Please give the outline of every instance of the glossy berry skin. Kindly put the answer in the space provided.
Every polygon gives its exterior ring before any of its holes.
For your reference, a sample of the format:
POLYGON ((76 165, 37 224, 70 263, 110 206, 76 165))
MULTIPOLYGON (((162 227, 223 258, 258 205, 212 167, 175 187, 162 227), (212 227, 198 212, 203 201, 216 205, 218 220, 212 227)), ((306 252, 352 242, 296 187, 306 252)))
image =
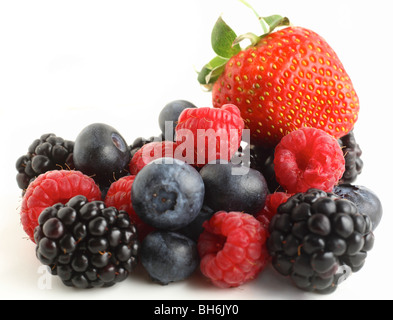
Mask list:
POLYGON ((171 141, 175 141, 175 130, 178 123, 179 116, 185 109, 192 108, 197 108, 195 105, 188 101, 184 100, 174 100, 165 105, 165 107, 161 111, 159 115, 158 123, 162 133, 165 140, 171 141), (168 128, 165 127, 168 126, 168 128), (168 130, 168 132, 165 131, 168 130))
POLYGON ((130 220, 136 227, 138 231, 138 237, 141 242, 146 235, 155 229, 143 222, 135 212, 132 205, 131 198, 131 191, 133 183, 135 179, 135 175, 130 175, 121 178, 117 181, 113 182, 109 188, 105 198, 105 205, 108 207, 114 207, 118 210, 127 212, 129 216, 130 220))
POLYGON ((284 203, 293 195, 282 192, 275 192, 267 195, 265 205, 263 209, 254 216, 260 221, 260 222, 266 224, 264 225, 268 226, 270 222, 277 212, 278 207, 283 203, 284 203))
POLYGON ((330 293, 337 289, 337 286, 353 272, 357 272, 363 267, 368 252, 373 248, 374 236, 371 230, 371 221, 368 216, 360 214, 355 204, 349 200, 343 199, 333 194, 316 189, 311 189, 304 193, 298 193, 279 206, 276 214, 271 221, 269 228, 270 234, 267 244, 269 252, 272 257, 272 265, 282 275, 289 276, 296 286, 304 290, 322 293, 330 293))
POLYGON ((274 161, 274 169, 277 181, 288 193, 293 193, 304 192, 311 188, 317 188, 330 193, 334 187, 342 176, 345 170, 345 160, 339 144, 337 140, 321 129, 311 128, 301 128, 285 136, 275 148, 274 161))
POLYGON ((161 158, 153 161, 144 167, 137 175, 133 183, 131 193, 131 199, 134 210, 141 219, 141 220, 155 228, 164 230, 173 231, 184 227, 194 220, 202 208, 205 190, 203 181, 196 169, 182 161, 171 158, 161 158))
POLYGON ((206 206, 203 206, 201 210, 195 219, 190 223, 186 226, 180 229, 176 230, 176 232, 180 233, 197 242, 200 236, 204 230, 203 225, 205 221, 207 221, 214 215, 215 211, 206 206))
POLYGON ((79 288, 106 287, 111 286, 126 279, 136 266, 139 247, 136 228, 130 222, 127 212, 119 211, 113 207, 106 207, 102 201, 95 201, 89 202, 85 196, 75 196, 65 204, 60 203, 45 209, 39 217, 39 224, 35 230, 34 237, 37 244, 36 249, 37 258, 45 265, 49 266, 52 274, 59 276, 65 285, 79 288))
POLYGON ((130 150, 125 140, 116 129, 106 124, 100 123, 94 123, 84 128, 78 135, 75 141, 74 150, 74 160, 75 168, 92 177, 101 187, 110 185, 110 183, 123 176, 127 175, 127 169, 130 159, 130 150))
POLYGON ((266 245, 267 231, 261 223, 251 215, 239 212, 231 212, 219 211, 213 215, 213 217, 203 225, 205 229, 198 241, 198 251, 201 259, 200 268, 202 273, 216 286, 222 288, 237 287, 255 278, 263 270, 270 258, 266 249, 266 245))
POLYGON ((66 203, 73 197, 79 195, 85 196, 90 201, 101 200, 101 191, 93 179, 83 174, 82 172, 73 170, 53 170, 40 175, 29 185, 23 198, 20 213, 21 217, 21 221, 23 228, 31 240, 34 241, 34 230, 38 224, 38 218, 44 209, 58 203, 66 203))
POLYGON ((142 243, 140 253, 140 259, 143 266, 153 281, 163 285, 167 285, 172 282, 180 281, 189 278, 197 268, 199 264, 199 258, 196 243, 185 236, 175 232, 161 231, 154 231, 147 236, 142 243))
POLYGON ((27 153, 16 160, 16 168, 18 172, 16 178, 19 188, 25 191, 30 183, 39 175, 52 170, 70 170, 74 169, 73 160, 73 154, 74 142, 72 141, 66 140, 51 133, 52 134, 44 134, 38 139, 34 140, 28 149, 27 153))
POLYGON ((366 215, 371 219, 372 223, 372 231, 375 231, 378 226, 379 225, 383 215, 383 209, 382 204, 379 198, 375 192, 366 187, 359 185, 344 184, 340 184, 334 187, 333 192, 339 196, 355 203, 360 213, 366 215))
POLYGON ((362 150, 356 140, 353 130, 346 135, 338 140, 343 152, 345 160, 345 171, 340 181, 341 184, 348 183, 346 184, 353 183, 361 173, 363 168, 363 162, 361 158, 362 154, 362 150))
POLYGON ((258 145, 274 146, 287 134, 297 128, 306 127, 313 127, 322 129, 337 138, 344 136, 352 129, 358 118, 359 106, 358 98, 351 81, 337 55, 327 42, 315 32, 301 27, 288 27, 269 34, 261 39, 256 45, 242 51, 231 58, 227 63, 224 71, 215 83, 212 92, 214 106, 218 108, 227 103, 233 103, 237 105, 245 122, 245 128, 251 130, 251 139, 253 144, 258 145))
POLYGON ((205 204, 214 211, 238 211, 250 214, 255 214, 264 208, 266 198, 268 191, 266 181, 262 174, 256 170, 231 163, 226 162, 220 163, 219 161, 216 163, 210 163, 206 165, 201 169, 200 174, 205 185, 205 204))

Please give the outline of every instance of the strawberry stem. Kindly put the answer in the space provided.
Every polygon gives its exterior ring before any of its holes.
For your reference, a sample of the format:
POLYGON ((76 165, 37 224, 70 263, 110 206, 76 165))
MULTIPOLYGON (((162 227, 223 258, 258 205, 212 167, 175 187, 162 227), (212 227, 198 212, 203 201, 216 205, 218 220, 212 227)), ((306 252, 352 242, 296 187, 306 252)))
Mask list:
POLYGON ((239 1, 252 10, 258 19, 262 27, 263 33, 264 34, 268 33, 270 31, 270 27, 268 26, 266 22, 257 12, 247 1, 243 0, 239 0, 239 1))
POLYGON ((257 17, 259 21, 263 31, 263 33, 261 37, 267 34, 273 32, 276 27, 289 25, 290 23, 289 19, 285 17, 283 17, 279 15, 274 15, 266 17, 261 17, 257 12, 247 1, 243 0, 239 0, 239 1, 252 10, 257 17))
POLYGON ((247 33, 242 35, 241 35, 236 38, 233 43, 235 45, 240 44, 243 40, 247 40, 246 39, 250 41, 252 46, 256 45, 260 40, 262 38, 258 36, 253 33, 247 33))

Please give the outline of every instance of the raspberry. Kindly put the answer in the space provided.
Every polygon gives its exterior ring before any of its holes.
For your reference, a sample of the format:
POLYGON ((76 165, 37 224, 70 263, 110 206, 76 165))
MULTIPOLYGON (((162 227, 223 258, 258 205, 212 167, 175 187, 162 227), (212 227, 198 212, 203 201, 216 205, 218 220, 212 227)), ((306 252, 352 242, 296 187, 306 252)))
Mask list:
POLYGON ((229 161, 237 151, 240 145, 244 126, 244 122, 241 117, 239 109, 235 105, 227 104, 218 109, 214 108, 195 108, 185 109, 180 115, 178 124, 176 128, 176 136, 179 147, 184 148, 187 153, 187 158, 186 162, 201 167, 211 161, 218 159, 229 161), (193 149, 194 153, 192 155, 188 154, 189 149, 193 149))
POLYGON ((151 142, 144 145, 134 154, 129 164, 129 168, 131 175, 135 175, 145 166, 149 163, 156 159, 165 157, 169 157, 173 158, 176 145, 173 141, 163 141, 161 142, 151 142))
POLYGON ((90 201, 97 200, 101 200, 101 192, 99 188, 95 183, 93 179, 85 175, 79 171, 59 170, 53 170, 40 175, 29 185, 23 198, 21 208, 21 222, 25 231, 33 242, 34 240, 34 230, 38 223, 38 218, 41 212, 46 208, 58 203, 65 203, 73 197, 77 195, 83 195, 90 201))
POLYGON ((201 235, 198 241, 198 251, 201 259, 200 268, 202 273, 211 280, 214 285, 223 288, 239 286, 248 281, 254 279, 265 266, 269 257, 266 248, 267 230, 252 216, 248 214, 239 212, 229 212, 221 211, 214 214, 212 218, 204 223, 205 230, 201 235))
POLYGON ((129 146, 131 157, 132 158, 139 149, 144 145, 151 142, 160 142, 164 140, 162 135, 158 136, 152 136, 149 138, 148 139, 141 137, 136 138, 130 146, 129 146))
POLYGON ((337 140, 322 130, 314 128, 303 128, 292 132, 283 138, 275 149, 274 162, 276 177, 280 185, 289 193, 293 193, 304 192, 311 188, 317 188, 330 193, 334 187, 342 176, 345 170, 345 161, 343 153, 337 140))
POLYGON ((118 210, 126 211, 128 214, 132 223, 136 225, 138 232, 139 240, 142 241, 148 233, 149 233, 155 229, 148 225, 141 220, 134 210, 132 205, 131 198, 131 190, 135 177, 134 175, 130 175, 122 178, 111 184, 105 198, 105 205, 108 207, 114 207, 118 210))
POLYGON ((276 193, 268 194, 266 199, 264 208, 258 213, 256 215, 257 220, 267 227, 274 216, 277 212, 277 209, 281 204, 286 202, 286 201, 293 195, 282 192, 274 192, 276 193))

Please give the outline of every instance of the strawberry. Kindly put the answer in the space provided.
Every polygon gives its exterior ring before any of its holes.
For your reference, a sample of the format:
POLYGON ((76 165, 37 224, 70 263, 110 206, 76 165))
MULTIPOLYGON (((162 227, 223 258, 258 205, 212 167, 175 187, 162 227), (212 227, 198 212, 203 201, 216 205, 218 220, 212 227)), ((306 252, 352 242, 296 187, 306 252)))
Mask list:
POLYGON ((358 118, 359 108, 359 101, 351 81, 335 52, 323 38, 313 31, 300 27, 292 26, 287 18, 276 15, 264 18, 258 17, 265 31, 261 37, 250 33, 239 37, 220 17, 212 31, 212 46, 218 56, 208 63, 199 74, 198 81, 212 90, 213 106, 220 107, 224 104, 231 103, 237 105, 245 122, 245 128, 250 130, 252 143, 256 145, 274 146, 287 134, 302 127, 314 127, 324 130, 336 138, 340 138, 350 132, 358 118), (242 49, 239 44, 243 39, 248 39, 252 42, 249 47, 242 49))

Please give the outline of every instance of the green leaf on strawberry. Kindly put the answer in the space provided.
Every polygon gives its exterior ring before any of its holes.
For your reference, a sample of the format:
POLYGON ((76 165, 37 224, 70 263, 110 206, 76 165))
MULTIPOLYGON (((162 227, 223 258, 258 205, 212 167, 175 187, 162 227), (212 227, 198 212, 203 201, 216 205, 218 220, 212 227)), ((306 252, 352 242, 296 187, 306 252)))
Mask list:
POLYGON ((198 73, 198 79, 199 83, 203 85, 209 90, 211 90, 211 85, 208 84, 212 84, 217 81, 217 80, 224 70, 225 66, 229 59, 220 57, 221 56, 216 56, 218 57, 213 58, 209 63, 204 66, 202 70, 198 73))
POLYGON ((263 34, 260 37, 252 33, 246 33, 238 37, 231 27, 220 16, 214 26, 211 36, 211 43, 213 51, 218 55, 207 64, 203 68, 198 74, 198 80, 200 84, 205 86, 208 90, 212 90, 212 84, 214 84, 222 73, 228 60, 242 51, 242 49, 239 44, 244 40, 249 40, 252 46, 256 45, 263 37, 274 31, 277 27, 290 25, 290 23, 288 18, 278 15, 274 15, 266 17, 260 17, 256 11, 244 0, 238 0, 247 6, 252 9, 259 20, 263 30, 263 34))
POLYGON ((229 27, 220 16, 214 27, 211 35, 211 39, 212 47, 215 53, 219 56, 225 58, 229 58, 241 51, 240 45, 233 45, 234 41, 237 37, 236 33, 229 27))
POLYGON ((213 29, 211 36, 211 41, 212 47, 217 56, 204 66, 202 70, 198 74, 198 79, 199 83, 205 86, 209 90, 211 90, 211 86, 218 78, 224 70, 226 64, 231 57, 237 54, 241 51, 240 45, 233 43, 237 37, 236 33, 229 27, 220 16, 213 29))

